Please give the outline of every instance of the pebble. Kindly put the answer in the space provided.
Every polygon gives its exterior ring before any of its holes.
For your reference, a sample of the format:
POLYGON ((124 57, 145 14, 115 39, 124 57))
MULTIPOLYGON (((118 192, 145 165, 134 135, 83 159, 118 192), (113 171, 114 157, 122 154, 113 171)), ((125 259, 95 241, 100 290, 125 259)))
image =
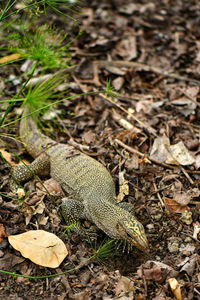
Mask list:
POLYGON ((192 216, 192 212, 190 211, 185 210, 182 214, 181 217, 182 222, 188 225, 190 225, 193 221, 192 216))
POLYGON ((168 242, 168 249, 170 253, 174 253, 178 252, 179 248, 179 242, 177 241, 170 242, 172 241, 168 242))
POLYGON ((159 220, 162 218, 162 214, 161 213, 157 213, 159 214, 153 216, 154 219, 158 221, 159 220))

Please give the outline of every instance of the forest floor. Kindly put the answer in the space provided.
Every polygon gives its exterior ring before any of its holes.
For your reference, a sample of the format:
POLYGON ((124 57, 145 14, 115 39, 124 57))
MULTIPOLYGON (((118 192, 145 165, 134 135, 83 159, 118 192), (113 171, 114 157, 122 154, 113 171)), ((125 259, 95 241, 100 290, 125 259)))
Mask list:
MULTIPOLYGON (((127 299, 151 299, 155 300, 174 299, 200 299, 200 156, 200 14, 200 4, 199 0, 183 1, 166 1, 96 0, 83 2, 81 10, 78 16, 79 26, 69 19, 67 24, 63 22, 61 17, 53 15, 48 21, 74 37, 80 28, 83 33, 70 47, 74 67, 68 75, 70 95, 105 90, 108 80, 118 96, 112 98, 103 93, 92 93, 88 95, 74 97, 72 101, 67 100, 51 109, 55 113, 54 117, 47 116, 40 119, 46 134, 64 143, 68 142, 70 137, 74 144, 83 146, 84 151, 106 166, 115 181, 117 194, 134 205, 136 218, 144 225, 150 246, 149 252, 143 252, 134 248, 131 253, 121 252, 102 261, 89 259, 95 252, 95 246, 84 241, 74 233, 66 237, 64 220, 48 196, 35 179, 25 187, 30 193, 23 203, 7 197, 10 193, 8 182, 11 178, 9 165, 4 160, 0 160, 0 184, 1 188, 0 205, 0 237, 5 230, 6 237, 33 229, 42 229, 54 233, 62 239, 66 245, 69 253, 59 268, 54 269, 41 267, 22 257, 20 253, 12 248, 4 236, 0 245, 0 269, 30 276, 41 276, 61 273, 71 269, 76 269, 67 274, 45 279, 33 279, 13 276, 0 273, 0 299, 127 299), (128 190, 128 194, 122 190, 128 190)), ((16 94, 23 80, 21 68, 24 60, 0 67, 0 85, 4 96, 8 99, 16 94), (14 75, 19 81, 13 81, 10 75, 14 75)), ((20 142, 18 136, 19 122, 13 126, 1 128, 2 140, 23 159, 32 160, 20 142)), ((56 190, 55 183, 46 178, 42 182, 54 192, 56 200, 60 201, 62 192, 56 190)), ((4 158, 17 164, 16 158, 8 152, 2 142, 1 153, 4 158)), ((7 116, 8 120, 17 118, 20 110, 16 105, 7 116)), ((100 231, 97 243, 97 248, 107 239, 106 235, 100 231)), ((4 104, 0 103, 1 117, 7 108, 4 104)))

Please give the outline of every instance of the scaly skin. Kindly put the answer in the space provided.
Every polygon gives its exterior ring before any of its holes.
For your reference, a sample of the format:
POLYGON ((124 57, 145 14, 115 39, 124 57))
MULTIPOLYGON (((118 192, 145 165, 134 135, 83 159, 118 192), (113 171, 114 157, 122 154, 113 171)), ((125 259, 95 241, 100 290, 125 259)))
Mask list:
MULTIPOLYGON (((15 169, 13 176, 18 183, 29 179, 33 176, 33 172, 39 175, 45 175, 50 174, 62 187, 65 192, 71 195, 73 199, 64 198, 62 206, 63 212, 67 219, 71 221, 77 221, 80 219, 86 219, 91 221, 99 228, 112 238, 121 239, 127 241, 138 248, 144 250, 148 249, 148 242, 142 225, 134 216, 130 211, 130 204, 126 203, 117 204, 116 200, 114 183, 110 174, 104 166, 94 159, 80 152, 69 145, 57 143, 40 132, 35 124, 32 116, 21 119, 20 128, 20 136, 28 152, 35 160, 30 164, 28 169, 24 166, 15 169)), ((23 117, 29 113, 29 108, 26 104, 23 114, 23 117)))

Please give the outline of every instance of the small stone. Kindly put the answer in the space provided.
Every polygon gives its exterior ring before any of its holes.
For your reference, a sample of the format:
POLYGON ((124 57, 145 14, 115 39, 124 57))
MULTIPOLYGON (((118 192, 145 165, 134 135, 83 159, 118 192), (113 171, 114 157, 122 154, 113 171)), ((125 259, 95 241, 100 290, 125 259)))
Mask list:
POLYGON ((183 251, 182 255, 183 253, 183 255, 188 257, 192 254, 191 253, 190 251, 183 251))
POLYGON ((153 223, 149 223, 151 224, 147 224, 146 227, 150 233, 151 232, 154 231, 155 228, 153 223))
POLYGON ((162 218, 162 214, 161 213, 157 213, 159 214, 153 216, 154 219, 158 221, 159 220, 162 218))
POLYGON ((161 261, 161 257, 159 256, 157 256, 155 257, 156 261, 161 261))
POLYGON ((124 83, 124 78, 122 77, 118 77, 112 81, 112 83, 115 89, 118 91, 121 89, 124 83))
POLYGON ((170 253, 174 253, 178 252, 179 248, 179 243, 180 242, 176 241, 171 242, 171 240, 168 244, 168 249, 170 253))
POLYGON ((192 212, 186 210, 182 213, 181 218, 182 222, 188 225, 190 225, 193 221, 192 216, 192 212))
POLYGON ((190 237, 186 237, 184 240, 185 243, 189 243, 193 241, 192 240, 190 237))

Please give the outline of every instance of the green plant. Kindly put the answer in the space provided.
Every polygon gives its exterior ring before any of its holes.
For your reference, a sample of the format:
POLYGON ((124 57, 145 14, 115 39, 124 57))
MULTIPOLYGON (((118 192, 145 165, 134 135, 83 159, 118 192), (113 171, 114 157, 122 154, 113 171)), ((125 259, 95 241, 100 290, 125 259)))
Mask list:
MULTIPOLYGON (((21 8, 15 9, 15 5, 17 4, 17 0, 8 0, 6 3, 4 2, 1 9, 0 10, 0 22, 5 20, 13 15, 17 14, 22 11, 26 11, 30 14, 35 15, 39 15, 43 13, 43 12, 40 7, 43 7, 46 16, 47 14, 47 9, 48 7, 52 9, 53 11, 66 17, 70 17, 69 15, 63 12, 65 10, 74 11, 74 8, 78 1, 74 0, 75 1, 69 0, 40 0, 42 1, 33 0, 27 1, 29 0, 24 0, 21 8)), ((76 20, 72 18, 75 22, 76 20)))
POLYGON ((27 30, 22 27, 21 30, 21 35, 19 32, 14 34, 12 33, 9 38, 8 48, 11 52, 15 53, 19 53, 23 58, 30 59, 38 62, 38 63, 42 68, 43 71, 53 69, 62 68, 67 68, 70 61, 69 47, 71 44, 71 42, 66 42, 67 34, 63 34, 63 32, 59 32, 54 28, 43 25, 36 29, 32 32, 27 30))

